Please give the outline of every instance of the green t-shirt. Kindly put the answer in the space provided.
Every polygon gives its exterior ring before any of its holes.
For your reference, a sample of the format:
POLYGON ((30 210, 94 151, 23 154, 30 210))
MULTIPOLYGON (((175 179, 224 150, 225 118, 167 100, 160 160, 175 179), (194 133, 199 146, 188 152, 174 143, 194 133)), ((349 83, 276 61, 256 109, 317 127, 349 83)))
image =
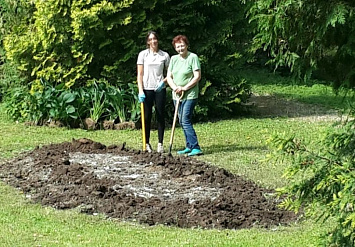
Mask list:
MULTIPOLYGON (((171 57, 170 63, 168 69, 172 73, 174 82, 178 86, 184 86, 190 82, 194 76, 193 73, 196 70, 201 70, 201 68, 198 56, 194 53, 188 52, 187 58, 183 58, 179 55, 175 55, 171 57)), ((184 93, 183 99, 194 99, 198 98, 199 90, 198 82, 196 85, 184 93)), ((175 94, 173 91, 173 99, 176 99, 175 94)))

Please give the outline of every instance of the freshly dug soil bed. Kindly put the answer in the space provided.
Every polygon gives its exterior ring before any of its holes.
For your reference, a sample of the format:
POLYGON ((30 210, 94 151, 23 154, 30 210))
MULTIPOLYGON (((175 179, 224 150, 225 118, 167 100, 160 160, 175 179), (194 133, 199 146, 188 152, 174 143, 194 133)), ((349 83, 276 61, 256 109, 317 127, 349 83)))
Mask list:
POLYGON ((0 179, 23 191, 27 197, 36 202, 59 209, 77 209, 84 213, 92 214, 101 213, 110 217, 152 225, 159 224, 171 225, 187 228, 193 227, 231 229, 249 228, 253 226, 266 227, 297 221, 297 216, 290 212, 281 210, 277 206, 277 201, 271 196, 273 191, 262 188, 253 183, 222 169, 210 165, 189 157, 175 157, 164 154, 143 152, 126 148, 124 143, 120 146, 106 146, 88 139, 80 139, 69 142, 39 147, 12 160, 0 164, 0 179))

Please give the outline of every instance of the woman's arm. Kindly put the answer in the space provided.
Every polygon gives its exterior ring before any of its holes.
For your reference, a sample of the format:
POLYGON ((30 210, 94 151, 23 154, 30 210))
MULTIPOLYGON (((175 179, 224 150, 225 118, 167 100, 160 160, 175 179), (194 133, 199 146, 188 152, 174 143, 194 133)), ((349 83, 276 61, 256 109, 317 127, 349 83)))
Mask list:
POLYGON ((139 94, 142 94, 143 92, 143 65, 139 64, 137 66, 137 79, 139 94))
POLYGON ((193 73, 194 76, 193 77, 191 81, 187 84, 181 88, 181 91, 186 91, 194 87, 198 82, 201 78, 201 70, 195 70, 193 73))
POLYGON ((173 80, 173 76, 171 71, 168 70, 166 80, 167 78, 167 81, 172 90, 175 91, 177 87, 174 82, 173 80))

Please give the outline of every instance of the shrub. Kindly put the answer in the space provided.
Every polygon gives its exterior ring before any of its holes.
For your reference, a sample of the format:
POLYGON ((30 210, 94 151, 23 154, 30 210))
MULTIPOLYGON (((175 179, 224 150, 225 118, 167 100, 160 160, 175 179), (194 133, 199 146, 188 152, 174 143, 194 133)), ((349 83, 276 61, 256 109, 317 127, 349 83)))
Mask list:
POLYGON ((63 83, 54 87, 53 84, 49 83, 45 80, 41 80, 41 90, 30 93, 26 87, 18 87, 14 88, 9 92, 5 104, 6 113, 11 116, 14 120, 30 121, 41 125, 48 121, 59 121, 68 126, 75 126, 75 123, 89 117, 96 121, 102 120, 109 116, 114 119, 121 114, 124 116, 124 122, 127 118, 133 121, 137 121, 139 113, 136 105, 138 105, 136 97, 136 93, 132 94, 132 91, 126 91, 120 90, 103 82, 94 82, 90 85, 85 87, 66 89, 63 83), (124 99, 120 106, 117 103, 118 99, 124 99))
POLYGON ((14 87, 18 87, 25 84, 24 83, 25 79, 24 79, 16 68, 11 63, 7 62, 5 58, 4 57, 4 53, 1 51, 1 47, 0 49, 0 102, 3 101, 6 94, 10 89, 14 87))
POLYGON ((139 51, 145 48, 144 38, 147 31, 153 29, 160 34, 160 47, 168 51, 171 55, 176 54, 170 42, 176 34, 186 34, 191 42, 191 50, 200 56, 203 69, 203 79, 200 84, 204 92, 201 98, 200 104, 202 117, 211 116, 221 112, 237 114, 236 106, 248 96, 246 84, 235 78, 235 70, 245 61, 246 55, 245 51, 250 37, 245 16, 246 5, 239 1, 203 1, 199 0, 179 1, 156 0, 150 1, 119 1, 115 0, 107 1, 96 0, 88 1, 79 0, 61 1, 49 0, 45 1, 39 0, 29 1, 21 0, 17 2, 25 12, 20 15, 17 11, 9 12, 7 19, 20 19, 16 25, 10 25, 4 39, 4 44, 7 58, 16 65, 21 72, 26 76, 26 80, 32 82, 31 86, 33 91, 41 90, 41 78, 53 83, 53 87, 64 84, 66 89, 71 88, 85 87, 88 81, 96 79, 103 80, 123 91, 131 90, 128 82, 136 81, 136 60, 139 51), (211 97, 216 99, 216 104, 208 103, 211 97), (170 8, 165 8, 168 3, 170 8))
POLYGON ((35 111, 31 112, 30 105, 29 103, 32 102, 32 97, 29 93, 28 88, 25 86, 21 86, 12 88, 6 93, 5 98, 6 98, 5 105, 5 112, 14 120, 18 121, 22 121, 29 120, 37 122, 40 117, 41 116, 36 116, 37 114, 35 111))
POLYGON ((324 237, 326 246, 355 246, 355 120, 353 119, 344 123, 340 123, 329 131, 323 141, 320 142, 318 150, 312 150, 300 141, 293 137, 286 138, 278 136, 274 136, 270 142, 274 148, 275 152, 274 156, 276 160, 290 163, 290 167, 285 171, 285 177, 290 180, 290 184, 278 190, 279 195, 283 195, 287 197, 280 206, 297 211, 302 207, 312 216, 316 217, 320 220, 326 221, 330 218, 336 219, 336 226, 331 232, 324 237))

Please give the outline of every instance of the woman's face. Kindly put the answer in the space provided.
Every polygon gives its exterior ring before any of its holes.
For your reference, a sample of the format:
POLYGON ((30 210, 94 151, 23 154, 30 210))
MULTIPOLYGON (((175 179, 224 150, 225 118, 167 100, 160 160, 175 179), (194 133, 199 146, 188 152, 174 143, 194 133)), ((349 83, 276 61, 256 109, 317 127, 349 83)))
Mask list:
POLYGON ((158 40, 154 34, 150 34, 148 37, 148 38, 147 42, 150 48, 151 49, 156 50, 158 47, 158 40))
POLYGON ((181 42, 176 42, 175 45, 175 49, 177 53, 184 57, 187 53, 187 46, 184 41, 179 41, 181 42))

